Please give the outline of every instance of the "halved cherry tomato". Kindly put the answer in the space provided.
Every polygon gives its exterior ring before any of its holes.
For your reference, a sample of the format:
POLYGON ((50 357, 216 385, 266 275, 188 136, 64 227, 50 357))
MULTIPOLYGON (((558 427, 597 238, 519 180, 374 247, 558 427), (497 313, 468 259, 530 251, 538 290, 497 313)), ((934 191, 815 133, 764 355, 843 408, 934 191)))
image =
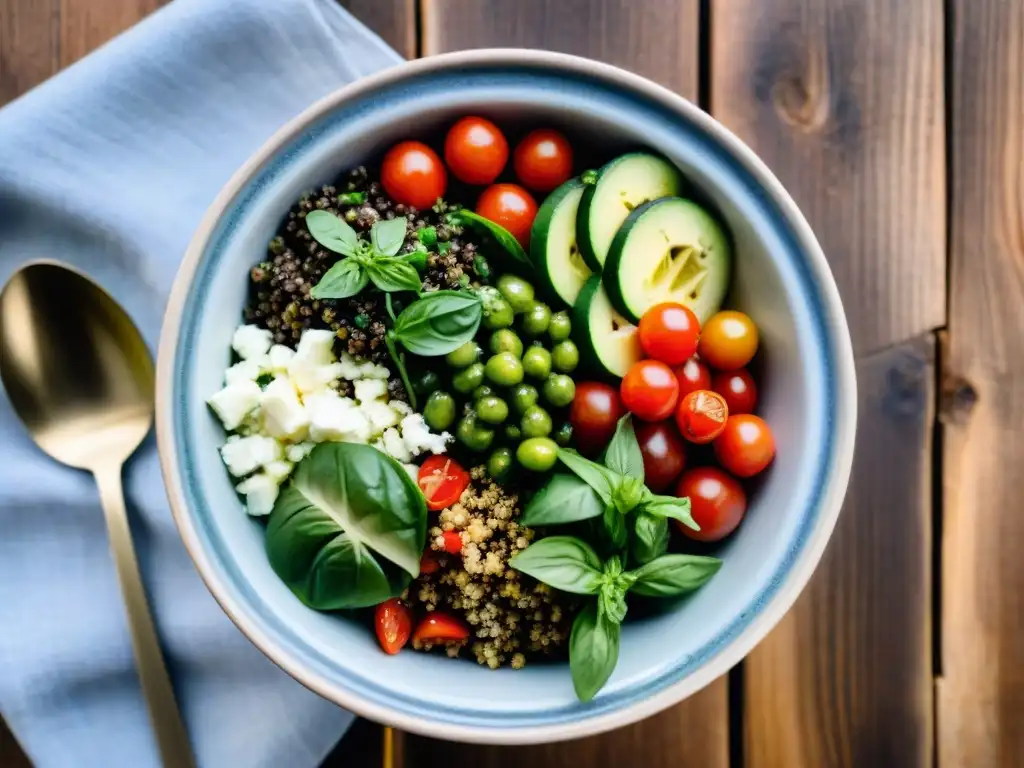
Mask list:
POLYGON ((581 382, 576 384, 576 392, 570 408, 569 419, 576 443, 582 453, 593 456, 601 452, 609 442, 615 431, 618 420, 626 413, 618 391, 610 385, 599 382, 581 382))
POLYGON ((470 482, 469 474, 454 459, 441 455, 432 455, 423 462, 418 473, 418 484, 426 499, 428 508, 435 511, 449 507, 457 501, 470 482))
POLYGON ((661 493, 671 485, 684 469, 686 462, 685 445, 674 424, 669 420, 655 423, 638 422, 635 426, 635 431, 643 459, 645 483, 650 490, 656 493, 661 493))
POLYGON ((413 640, 419 642, 428 642, 465 641, 470 635, 470 629, 461 619, 446 613, 438 611, 433 611, 426 616, 417 626, 413 632, 413 640))
POLYGON ((437 572, 440 568, 440 564, 432 552, 428 550, 421 555, 420 568, 420 575, 429 575, 437 572))
POLYGON ((383 160, 381 170, 381 182, 386 192, 395 202, 423 209, 430 208, 446 192, 447 176, 443 163, 437 153, 425 144, 415 141, 405 141, 394 146, 386 154, 383 160))
POLYGON ((633 365, 622 379, 620 389, 622 400, 627 409, 639 419, 646 421, 661 421, 671 415, 678 401, 679 384, 672 370, 664 363, 654 360, 641 360, 633 365))
POLYGON ((547 192, 567 181, 572 174, 573 154, 572 147, 564 135, 552 129, 539 129, 533 131, 523 138, 516 148, 513 160, 516 175, 525 186, 539 192, 547 192))
POLYGON ((758 345, 758 331, 751 318, 742 312, 727 310, 718 313, 711 317, 702 329, 698 349, 701 359, 714 369, 725 371, 732 371, 746 366, 755 355, 758 345))
POLYGON ((726 402, 730 414, 752 413, 756 409, 757 399, 757 387, 753 378, 744 367, 735 371, 716 373, 713 378, 712 389, 722 395, 726 402))
POLYGON ((463 543, 460 534, 452 529, 448 531, 444 531, 442 535, 444 540, 444 550, 450 554, 461 554, 463 543))
POLYGON ((410 611, 398 598, 392 598, 377 605, 375 612, 375 628, 378 641, 385 652, 389 654, 397 654, 408 641, 411 633, 412 620, 410 611))
POLYGON ((708 390, 696 390, 683 398, 676 413, 676 421, 682 436, 693 443, 702 444, 709 443, 721 434, 725 428, 729 412, 725 399, 718 393, 708 390))
POLYGON ((687 307, 681 304, 670 302, 654 305, 641 316, 638 328, 640 344, 647 356, 670 365, 681 365, 696 353, 700 332, 699 322, 695 314, 687 307))
POLYGON ((775 440, 770 428, 764 420, 752 414, 740 414, 729 417, 724 429, 714 442, 715 455, 722 467, 736 476, 744 478, 758 474, 770 464, 775 454, 775 440))
POLYGON ((464 183, 481 185, 493 183, 503 170, 508 159, 509 149, 506 138, 495 124, 481 117, 469 116, 459 120, 450 128, 446 137, 444 151, 445 161, 454 175, 464 183))
POLYGON ((698 467, 683 473, 675 489, 676 496, 690 498, 692 518, 701 528, 697 532, 674 519, 678 529, 686 536, 697 541, 709 542, 718 541, 734 531, 745 515, 747 504, 746 495, 740 483, 725 472, 715 467, 698 467))
POLYGON ((674 370, 680 387, 680 398, 684 397, 692 391, 712 388, 712 379, 710 371, 706 365, 696 357, 692 357, 680 366, 676 366, 674 370))
POLYGON ((477 202, 476 213, 503 227, 511 233, 524 248, 528 247, 531 229, 537 212, 537 205, 532 196, 523 188, 514 184, 495 184, 484 190, 477 202))

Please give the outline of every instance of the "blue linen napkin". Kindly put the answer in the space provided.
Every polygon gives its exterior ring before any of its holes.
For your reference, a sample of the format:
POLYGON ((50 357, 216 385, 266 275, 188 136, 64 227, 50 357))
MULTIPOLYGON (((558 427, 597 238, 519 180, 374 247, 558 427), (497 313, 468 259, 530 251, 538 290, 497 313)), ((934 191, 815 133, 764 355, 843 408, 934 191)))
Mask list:
MULTIPOLYGON (((155 352, 165 301, 180 258, 204 211, 233 172, 281 125, 333 89, 402 59, 331 0, 177 0, 124 35, 0 111, 0 284, 27 259, 46 257, 68 261, 96 279, 126 307, 155 352)), ((58 465, 43 455, 27 437, 5 397, 0 397, 0 711, 38 768, 143 768, 159 764, 138 682, 96 488, 90 476, 58 465)), ((152 436, 126 471, 126 490, 145 581, 198 762, 202 766, 313 766, 320 762, 351 722, 352 716, 303 688, 261 655, 220 610, 197 575, 177 535, 164 493, 152 436)))

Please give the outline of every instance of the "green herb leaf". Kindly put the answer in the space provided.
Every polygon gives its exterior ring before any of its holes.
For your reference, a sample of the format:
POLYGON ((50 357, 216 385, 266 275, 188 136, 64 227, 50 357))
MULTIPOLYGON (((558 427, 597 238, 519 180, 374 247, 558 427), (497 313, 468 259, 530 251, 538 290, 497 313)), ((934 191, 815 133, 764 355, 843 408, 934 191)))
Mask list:
POLYGON ((358 236, 355 230, 341 218, 327 211, 318 209, 308 212, 305 216, 306 225, 310 233, 316 241, 329 250, 348 256, 353 254, 357 246, 358 236))
POLYGON ((419 291, 422 286, 420 277, 414 266, 405 260, 393 257, 381 257, 366 265, 365 269, 369 278, 377 288, 385 292, 412 291, 419 291))
POLYGON ((402 257, 420 273, 425 272, 427 265, 427 253, 425 250, 417 249, 406 254, 402 257))
POLYGON ((605 508, 602 519, 604 532, 616 550, 620 550, 626 546, 628 538, 624 515, 618 511, 614 504, 608 504, 605 508))
POLYGON ((534 266, 523 248, 511 233, 503 227, 469 210, 464 209, 451 213, 450 220, 457 225, 470 227, 493 238, 508 257, 508 267, 516 271, 525 271, 531 274, 534 270, 534 266))
POLYGON ((370 234, 373 247, 381 254, 385 256, 393 256, 398 253, 404 243, 407 229, 407 220, 403 217, 400 218, 379 220, 372 226, 370 234))
POLYGON ((613 503, 613 492, 622 479, 601 465, 585 458, 572 449, 559 448, 557 457, 575 474, 582 479, 595 490, 605 505, 613 503))
POLYGON ((635 477, 624 477, 615 487, 613 493, 613 502, 622 515, 626 515, 633 511, 641 502, 644 498, 646 493, 649 493, 641 480, 635 477))
POLYGON ((617 663, 619 654, 620 626, 610 620, 598 607, 598 601, 592 601, 576 616, 569 643, 570 665, 575 692, 581 701, 590 701, 608 681, 617 663))
POLYGON ((355 258, 349 257, 336 262, 323 276, 320 280, 311 290, 310 294, 313 299, 343 299, 356 295, 366 287, 369 281, 369 277, 366 271, 355 258))
POLYGON ((632 555, 638 564, 645 564, 664 554, 667 549, 669 534, 668 523, 666 518, 654 516, 645 511, 640 511, 634 517, 634 535, 632 539, 632 555))
POLYGON ((338 203, 342 205, 359 205, 365 202, 365 193, 361 192, 346 192, 348 193, 343 193, 338 196, 338 203))
POLYGON ((606 450, 604 464, 610 469, 624 476, 644 480, 643 456, 632 424, 631 415, 627 414, 619 420, 614 434, 606 450))
POLYGON ((651 597, 674 597, 692 592, 708 581, 721 567, 722 561, 713 557, 677 554, 661 556, 631 572, 635 579, 630 591, 636 594, 651 597))
POLYGON ((255 380, 258 386, 263 390, 273 381, 275 377, 273 373, 264 372, 260 374, 255 380))
POLYGON ((437 229, 433 226, 426 226, 418 229, 416 234, 419 241, 424 245, 428 247, 436 244, 438 240, 437 235, 437 229))
POLYGON ((601 516, 604 506, 599 496, 590 486, 576 475, 560 473, 553 476, 545 486, 528 503, 519 521, 521 525, 532 527, 570 523, 601 516))
POLYGON ((602 579, 601 562, 596 553, 586 542, 572 536, 551 536, 536 541, 509 560, 511 567, 557 589, 577 594, 596 594, 601 589, 602 579))
POLYGON ((647 493, 640 509, 656 517, 676 519, 693 530, 699 531, 700 527, 692 517, 690 499, 686 497, 677 497, 663 496, 647 493))
POLYGON ((607 583, 602 586, 598 597, 600 609, 609 620, 616 624, 621 624, 627 614, 627 606, 625 598, 626 590, 614 583, 607 583))
POLYGON ((482 306, 480 300, 472 293, 457 291, 435 291, 424 295, 418 300, 413 302, 400 313, 395 322, 393 333, 395 338, 414 354, 433 357, 447 354, 475 336, 482 320, 482 306))

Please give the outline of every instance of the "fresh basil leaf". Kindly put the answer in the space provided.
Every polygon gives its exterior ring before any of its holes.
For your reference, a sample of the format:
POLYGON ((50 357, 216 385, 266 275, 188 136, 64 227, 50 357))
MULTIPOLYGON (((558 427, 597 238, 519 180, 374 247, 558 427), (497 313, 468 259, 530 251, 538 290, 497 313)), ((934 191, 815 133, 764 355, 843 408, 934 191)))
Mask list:
POLYGON ((624 477, 615 487, 612 496, 613 503, 622 515, 626 515, 630 513, 640 504, 644 497, 646 489, 641 479, 634 477, 624 477))
POLYGON ((385 256, 393 256, 398 253, 404 243, 407 229, 407 220, 403 217, 392 219, 384 219, 377 222, 371 227, 371 241, 375 249, 385 256))
POLYGON ((304 603, 320 611, 372 606, 401 592, 408 583, 407 575, 418 575, 421 554, 425 545, 427 512, 422 493, 401 464, 369 445, 334 442, 319 444, 296 468, 292 483, 282 491, 269 518, 266 534, 267 555, 273 570, 304 603))
POLYGON ((508 267, 516 268, 520 271, 524 270, 530 273, 534 272, 534 266, 523 248, 513 235, 505 228, 469 210, 464 209, 451 213, 451 219, 456 225, 468 226, 477 231, 492 237, 509 258, 508 267))
POLYGON ((590 701, 606 683, 614 670, 619 656, 620 626, 610 620, 598 607, 598 601, 591 601, 577 616, 573 624, 569 645, 570 667, 575 692, 581 701, 590 701))
POLYGON ((624 517, 613 504, 609 504, 605 508, 602 519, 604 531, 609 540, 616 549, 622 549, 627 544, 628 536, 624 517))
POLYGON ((627 414, 619 420, 614 434, 607 448, 604 463, 608 468, 623 476, 640 479, 641 483, 644 479, 643 457, 632 423, 631 415, 627 414))
POLYGON ((457 291, 437 291, 424 294, 419 300, 413 302, 400 313, 395 322, 393 334, 411 353, 423 356, 439 356, 447 354, 475 336, 482 320, 482 306, 480 300, 472 293, 457 291))
POLYGON ((537 541, 510 559, 509 566, 557 589, 577 594, 596 594, 601 588, 601 562, 596 553, 586 542, 572 536, 550 536, 537 541))
POLYGON ((558 457, 566 467, 583 480, 595 490, 605 505, 613 503, 613 491, 621 479, 617 475, 601 465, 585 458, 572 449, 559 448, 558 457))
POLYGON ((521 525, 532 527, 570 523, 601 516, 604 506, 600 498, 590 486, 576 475, 560 473, 553 476, 526 506, 519 521, 521 525))
POLYGON ((427 266, 427 251, 420 249, 415 249, 402 257, 418 271, 421 273, 425 271, 427 266))
POLYGON ((365 267, 367 274, 376 287, 385 292, 412 291, 418 291, 422 286, 420 277, 414 266, 405 260, 393 257, 377 258, 365 267))
POLYGON ((330 212, 318 209, 308 212, 305 216, 306 225, 310 233, 316 241, 329 250, 345 255, 350 256, 355 252, 358 241, 358 236, 355 230, 341 218, 330 212))
POLYGON ((640 511, 634 517, 634 535, 632 539, 632 551, 633 557, 640 565, 645 564, 664 554, 667 549, 669 534, 667 519, 655 516, 645 511, 640 511))
POLYGON ((621 624, 627 614, 627 606, 625 598, 626 591, 618 585, 613 583, 607 583, 602 586, 598 596, 599 608, 610 621, 616 624, 621 624))
POLYGON ((356 295, 366 287, 369 281, 369 277, 366 271, 354 257, 348 257, 337 262, 326 272, 320 280, 311 290, 310 294, 313 299, 343 299, 356 295))
POLYGON ((674 597, 694 591, 708 581, 721 567, 722 561, 713 557, 677 554, 663 555, 631 572, 635 579, 630 591, 636 594, 651 597, 674 597))
POLYGON ((426 226, 418 229, 416 232, 419 242, 428 247, 435 245, 438 241, 436 228, 433 226, 426 226))
POLYGON ((676 497, 648 494, 641 507, 643 511, 660 518, 671 518, 679 521, 693 530, 699 531, 700 527, 692 517, 690 499, 686 497, 676 497))

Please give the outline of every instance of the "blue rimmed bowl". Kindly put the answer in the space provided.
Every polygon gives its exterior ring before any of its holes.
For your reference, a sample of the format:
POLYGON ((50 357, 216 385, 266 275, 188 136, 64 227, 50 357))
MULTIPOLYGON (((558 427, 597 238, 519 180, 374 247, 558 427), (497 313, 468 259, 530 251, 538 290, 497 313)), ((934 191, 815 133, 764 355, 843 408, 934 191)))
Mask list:
POLYGON ((159 355, 157 419, 159 447, 171 505, 182 537, 208 587, 236 624, 267 656, 312 690, 365 717, 438 738, 496 743, 544 742, 585 736, 640 720, 692 694, 737 663, 784 614, 807 582, 830 536, 845 492, 852 459, 856 416, 855 372, 847 324, 833 278, 814 235, 786 191, 748 147, 693 104, 636 75, 585 59, 537 51, 485 50, 438 56, 402 65, 351 85, 318 102, 276 134, 232 179, 209 210, 190 246, 171 295, 159 355), (727 221, 736 243, 736 265, 731 304, 753 315, 762 333, 762 412, 777 436, 778 456, 753 499, 742 528, 722 549, 723 568, 704 588, 668 613, 626 624, 616 672, 599 696, 587 705, 576 701, 567 666, 546 664, 492 671, 472 663, 415 653, 385 656, 366 627, 305 608, 269 568, 261 526, 246 516, 217 453, 224 434, 203 403, 220 385, 247 292, 247 274, 296 198, 402 139, 433 134, 464 114, 484 114, 503 124, 555 125, 612 155, 622 146, 648 145, 672 159, 727 221))

